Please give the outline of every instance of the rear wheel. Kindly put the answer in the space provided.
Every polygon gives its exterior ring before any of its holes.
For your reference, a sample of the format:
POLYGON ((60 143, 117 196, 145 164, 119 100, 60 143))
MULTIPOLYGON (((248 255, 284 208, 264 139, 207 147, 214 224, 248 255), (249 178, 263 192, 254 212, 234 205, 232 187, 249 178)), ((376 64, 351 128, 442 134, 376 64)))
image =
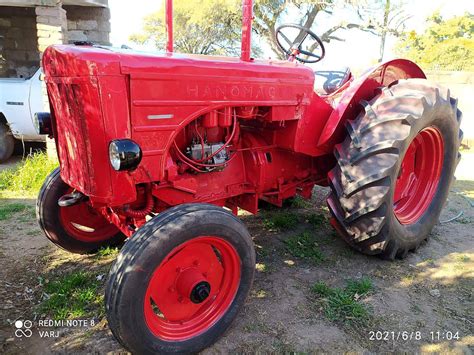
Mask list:
POLYGON ((386 258, 405 257, 409 251, 417 248, 428 236, 437 221, 448 196, 449 190, 460 155, 458 151, 462 138, 460 127, 461 113, 457 108, 457 101, 451 97, 448 90, 422 79, 409 79, 400 81, 386 88, 370 102, 363 102, 364 110, 356 119, 347 123, 348 136, 343 143, 336 146, 335 153, 338 163, 329 174, 331 192, 327 200, 333 216, 332 224, 352 247, 366 254, 377 254, 386 258))
POLYGON ((86 201, 81 202, 68 207, 59 207, 58 200, 64 195, 73 192, 72 188, 62 181, 60 175, 60 171, 58 167, 47 178, 40 191, 37 201, 37 218, 42 229, 48 238, 55 244, 70 252, 77 253, 89 253, 94 252, 102 247, 120 244, 126 237, 119 231, 117 227, 109 222, 86 201))
POLYGON ((123 346, 133 353, 142 354, 171 353, 195 353, 211 345, 230 325, 244 303, 252 283, 255 266, 255 254, 251 237, 242 222, 230 213, 221 208, 205 204, 179 205, 161 214, 146 223, 125 245, 110 272, 105 297, 109 325, 113 333, 123 346))
POLYGON ((0 122, 0 163, 4 163, 5 162, 10 158, 13 153, 14 149, 15 141, 8 127, 8 126, 3 123, 0 122))

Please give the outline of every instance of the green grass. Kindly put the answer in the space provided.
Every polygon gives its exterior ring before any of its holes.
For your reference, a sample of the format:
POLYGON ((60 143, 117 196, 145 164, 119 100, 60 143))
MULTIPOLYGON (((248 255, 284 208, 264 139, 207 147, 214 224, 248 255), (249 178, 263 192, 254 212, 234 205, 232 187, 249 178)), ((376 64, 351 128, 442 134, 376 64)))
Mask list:
POLYGON ((0 206, 0 220, 6 220, 10 218, 13 215, 17 213, 28 211, 29 212, 31 211, 32 207, 21 203, 13 203, 9 204, 0 206))
POLYGON ((302 196, 296 195, 291 201, 291 207, 296 208, 302 209, 306 208, 310 208, 312 205, 310 201, 306 199, 305 200, 302 196))
POLYGON ((326 224, 327 220, 325 216, 323 214, 315 213, 310 215, 309 215, 307 219, 308 223, 315 227, 322 226, 320 225, 326 224))
POLYGON ((372 282, 369 278, 365 277, 359 280, 348 280, 345 288, 332 288, 328 286, 323 282, 319 282, 313 285, 312 292, 318 296, 325 314, 328 319, 335 321, 342 321, 352 323, 361 323, 366 322, 369 316, 369 312, 366 306, 360 302, 362 298, 373 291, 373 286, 372 282))
POLYGON ((326 259, 321 251, 317 242, 314 236, 309 232, 306 231, 300 234, 294 235, 284 240, 287 249, 290 253, 292 255, 299 258, 307 259, 316 264, 326 259))
POLYGON ((264 217, 263 225, 266 229, 273 230, 288 230, 293 228, 297 226, 299 221, 298 215, 294 213, 285 211, 276 211, 271 213, 266 213, 264 217))
POLYGON ((456 220, 458 223, 465 224, 472 224, 472 220, 468 217, 464 217, 460 218, 456 220))
POLYGON ((330 295, 333 291, 326 283, 322 282, 318 282, 314 284, 312 288, 312 292, 313 292, 320 296, 326 297, 330 295))
POLYGON ((347 292, 352 295, 359 294, 357 295, 362 295, 367 294, 373 290, 373 285, 371 279, 367 277, 364 277, 359 280, 349 280, 347 281, 346 292, 347 292))
POLYGON ((48 296, 39 306, 41 313, 47 314, 55 319, 72 319, 82 317, 91 316, 95 314, 101 316, 103 315, 103 297, 99 291, 100 284, 97 280, 94 274, 81 271, 67 274, 45 284, 43 290, 48 296))
POLYGON ((25 192, 34 194, 38 192, 44 181, 51 171, 55 169, 58 165, 57 161, 47 157, 46 153, 41 152, 39 153, 35 153, 26 157, 23 161, 13 168, 0 172, 0 191, 25 192))
POLYGON ((101 258, 107 258, 112 256, 116 256, 119 252, 120 250, 118 249, 120 248, 107 246, 108 247, 103 247, 98 250, 96 254, 96 257, 101 258))
POLYGON ((325 314, 329 319, 334 320, 354 321, 367 319, 368 312, 364 305, 354 300, 353 296, 347 293, 342 290, 337 290, 328 298, 327 302, 327 306, 325 309, 325 314))
POLYGON ((467 255, 463 255, 465 254, 457 256, 456 260, 457 259, 460 262, 468 262, 470 261, 470 257, 467 255))

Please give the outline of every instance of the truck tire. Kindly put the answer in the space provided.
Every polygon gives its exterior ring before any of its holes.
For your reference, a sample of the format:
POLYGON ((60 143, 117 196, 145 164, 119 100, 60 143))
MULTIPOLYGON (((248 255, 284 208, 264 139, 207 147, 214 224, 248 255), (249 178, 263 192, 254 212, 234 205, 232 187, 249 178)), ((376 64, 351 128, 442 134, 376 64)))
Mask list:
POLYGON ((327 202, 333 217, 331 222, 347 243, 355 249, 365 254, 379 255, 387 259, 404 258, 408 252, 417 249, 422 241, 426 240, 437 221, 448 196, 449 191, 460 156, 458 152, 462 137, 460 126, 462 114, 457 108, 457 100, 451 97, 449 91, 424 79, 408 79, 399 81, 380 90, 379 94, 369 102, 362 102, 364 110, 355 120, 349 121, 346 126, 348 133, 346 139, 335 147, 336 165, 328 174, 331 190, 327 202))
POLYGON ((7 161, 12 155, 14 150, 15 142, 14 138, 10 131, 8 126, 1 122, 0 123, 0 163, 3 163, 7 161))
POLYGON ((113 334, 124 347, 134 354, 197 353, 215 342, 227 329, 242 307, 252 284, 255 267, 255 253, 251 237, 243 223, 230 213, 222 208, 207 204, 184 204, 170 209, 148 221, 124 246, 110 272, 106 287, 105 302, 108 322, 113 334))
POLYGON ((46 179, 41 189, 37 200, 36 211, 37 219, 41 228, 49 240, 58 246, 70 252, 79 254, 92 253, 103 247, 110 246, 114 246, 120 244, 126 237, 117 227, 109 222, 89 205, 88 201, 84 201, 72 206, 66 207, 60 207, 57 202, 62 196, 73 191, 71 187, 64 183, 60 176, 60 171, 58 167, 46 179))

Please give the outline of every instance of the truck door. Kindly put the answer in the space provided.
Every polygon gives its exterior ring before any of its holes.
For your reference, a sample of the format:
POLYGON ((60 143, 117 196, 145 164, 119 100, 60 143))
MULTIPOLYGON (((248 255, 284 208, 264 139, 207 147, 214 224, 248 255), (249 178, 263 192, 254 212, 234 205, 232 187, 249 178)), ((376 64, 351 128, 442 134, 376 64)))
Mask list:
MULTIPOLYGON (((44 95, 43 90, 44 80, 44 76, 41 69, 39 69, 30 80, 31 84, 29 90, 29 105, 30 119, 33 126, 34 126, 34 114, 38 112, 49 112, 49 105, 45 96, 44 95)), ((32 133, 36 135, 36 132, 32 133)))

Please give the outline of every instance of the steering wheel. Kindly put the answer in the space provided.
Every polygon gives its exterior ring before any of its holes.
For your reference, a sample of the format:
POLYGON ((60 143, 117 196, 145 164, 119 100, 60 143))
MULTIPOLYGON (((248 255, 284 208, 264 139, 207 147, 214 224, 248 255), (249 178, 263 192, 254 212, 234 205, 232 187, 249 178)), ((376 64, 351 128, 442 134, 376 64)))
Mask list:
POLYGON ((295 59, 304 63, 315 63, 321 61, 325 55, 325 49, 322 40, 313 32, 307 28, 297 24, 283 24, 276 29, 275 37, 278 45, 283 52, 288 55, 290 60, 295 59), (296 39, 292 41, 281 31, 286 28, 294 28, 300 30, 296 39), (303 43, 309 35, 315 42, 310 47, 309 49, 303 49, 303 43), (288 44, 285 47, 281 42, 281 38, 288 44), (316 52, 314 51, 320 47, 320 51, 316 52), (300 55, 304 55, 308 58, 304 58, 300 55), (313 58, 315 59, 308 59, 313 58))

